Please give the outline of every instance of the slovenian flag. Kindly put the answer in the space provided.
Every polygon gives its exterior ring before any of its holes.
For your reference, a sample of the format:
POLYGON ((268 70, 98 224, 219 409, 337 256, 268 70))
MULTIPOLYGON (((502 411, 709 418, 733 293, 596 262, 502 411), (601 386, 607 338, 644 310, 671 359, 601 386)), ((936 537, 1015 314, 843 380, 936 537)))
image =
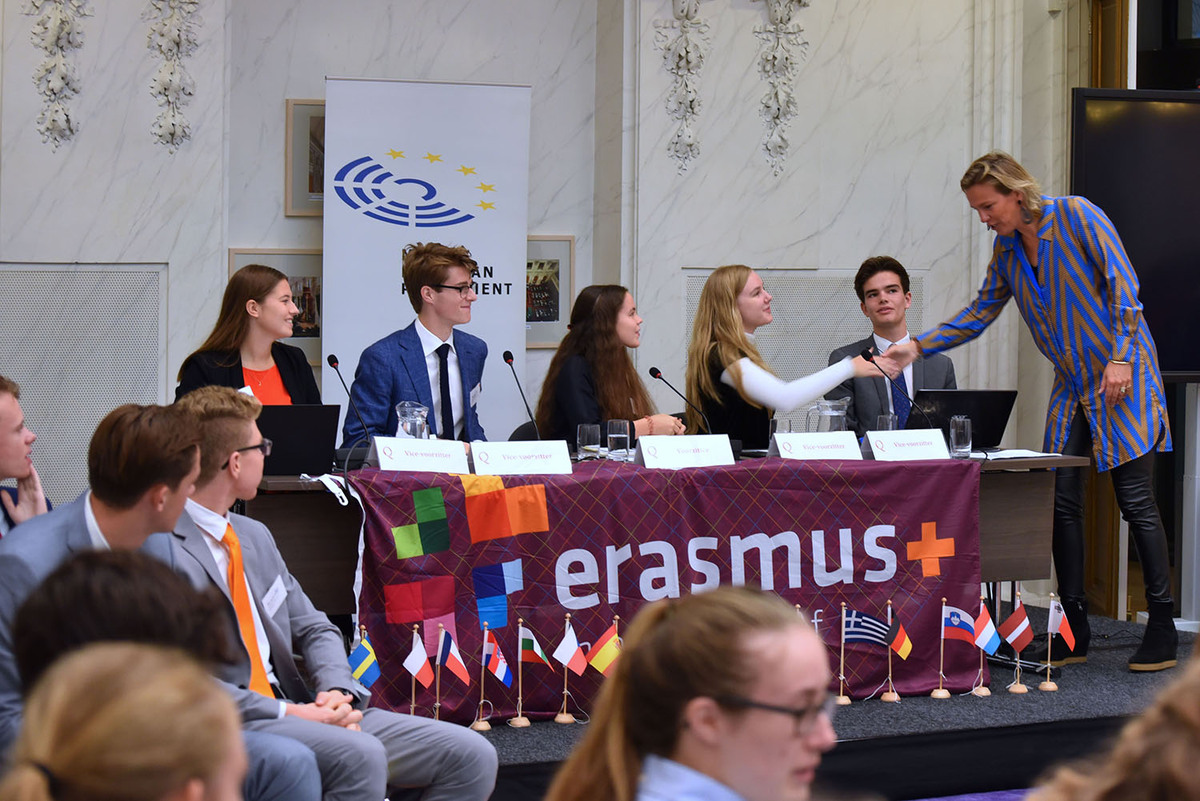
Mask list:
POLYGON ((1013 647, 1018 652, 1022 651, 1032 642, 1033 636, 1032 629, 1023 604, 1018 598, 1013 611, 1007 619, 999 626, 999 632, 1013 647))
POLYGON ((583 675, 587 665, 587 661, 584 652, 579 643, 569 618, 565 626, 565 635, 553 654, 555 659, 578 675, 583 675))
POLYGON ((529 663, 538 663, 551 666, 548 658, 531 630, 523 625, 519 625, 519 661, 529 663))
POLYGON ((382 674, 372 646, 364 628, 359 644, 350 655, 349 660, 353 678, 360 682, 365 687, 370 687, 382 674))
POLYGON ((427 688, 434 682, 434 673, 429 663, 425 645, 420 634, 414 629, 412 649, 410 653, 403 663, 403 667, 411 673, 421 685, 427 688))
POLYGON ((470 685, 469 674, 451 634, 446 628, 439 628, 439 640, 436 660, 438 665, 445 667, 463 682, 470 685))
POLYGON ((953 606, 943 604, 943 639, 955 639, 975 645, 975 632, 972 617, 965 611, 953 606))
POLYGON ((592 647, 587 654, 587 662, 604 675, 608 676, 620 653, 620 642, 615 622, 609 628, 592 647))
POLYGON ((512 681, 512 675, 493 631, 489 629, 485 633, 483 648, 483 661, 489 671, 507 687, 511 687, 512 681))
POLYGON ((974 640, 977 646, 990 655, 995 654, 1001 643, 1001 639, 994 625, 987 606, 981 600, 979 616, 975 620, 974 628, 977 633, 974 640))

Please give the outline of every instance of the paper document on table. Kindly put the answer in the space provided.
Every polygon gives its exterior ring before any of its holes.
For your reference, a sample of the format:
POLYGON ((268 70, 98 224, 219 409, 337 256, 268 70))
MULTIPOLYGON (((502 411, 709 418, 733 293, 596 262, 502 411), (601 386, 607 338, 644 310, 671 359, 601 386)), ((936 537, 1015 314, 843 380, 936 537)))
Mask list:
MULTIPOLYGON (((985 458, 990 460, 1003 459, 1025 458, 1052 457, 1061 456, 1061 454, 1053 453, 1046 453, 1022 449, 1002 449, 994 451, 985 452, 985 458)), ((973 458, 976 453, 972 453, 973 458)))

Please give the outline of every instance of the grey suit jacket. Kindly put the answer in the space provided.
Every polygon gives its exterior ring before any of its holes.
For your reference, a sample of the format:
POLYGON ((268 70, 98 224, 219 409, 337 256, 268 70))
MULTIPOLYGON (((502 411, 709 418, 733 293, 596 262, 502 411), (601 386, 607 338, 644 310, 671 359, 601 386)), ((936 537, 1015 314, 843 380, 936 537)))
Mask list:
MULTIPOLYGON (((847 413, 847 424, 860 438, 875 425, 877 417, 888 412, 891 388, 887 381, 881 375, 876 377, 848 379, 825 395, 826 399, 851 398, 847 413)), ((913 386, 909 388, 910 397, 921 389, 956 389, 956 380, 952 361, 942 353, 919 358, 912 364, 913 386)), ((848 356, 856 356, 866 349, 874 349, 876 344, 872 335, 864 339, 833 351, 829 358, 829 364, 833 364, 848 356)))
MULTIPOLYGON (((290 701, 305 703, 313 701, 314 691, 300 674, 294 654, 302 655, 306 672, 312 677, 316 690, 339 688, 351 691, 362 706, 370 694, 352 678, 341 634, 324 613, 317 610, 289 571, 267 527, 248 517, 231 513, 230 521, 240 541, 245 571, 252 595, 271 647, 271 664, 282 693, 290 701), (273 608, 269 614, 264 599, 273 601, 273 608)), ((229 599, 225 577, 219 572, 203 533, 185 510, 173 532, 174 568, 199 589, 214 585, 229 599)), ((236 614, 231 599, 227 605, 238 662, 218 667, 216 676, 229 687, 245 721, 278 717, 278 702, 248 689, 250 678, 249 656, 237 632, 236 614)))
MULTIPOLYGON (((86 492, 73 502, 32 519, 17 527, 0 541, 0 753, 6 752, 15 740, 20 728, 22 705, 22 687, 13 651, 12 627, 17 611, 28 596, 45 578, 73 554, 93 550, 87 528, 84 507, 88 497, 86 492)), ((143 551, 171 565, 170 543, 165 534, 153 534, 142 547, 143 551)))

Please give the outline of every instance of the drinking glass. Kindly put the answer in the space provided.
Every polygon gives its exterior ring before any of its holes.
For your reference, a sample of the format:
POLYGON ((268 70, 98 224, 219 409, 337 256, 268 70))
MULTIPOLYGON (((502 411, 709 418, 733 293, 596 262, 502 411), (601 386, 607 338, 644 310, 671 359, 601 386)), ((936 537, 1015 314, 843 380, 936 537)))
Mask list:
POLYGON ((770 421, 769 435, 771 440, 778 433, 791 433, 791 418, 772 418, 770 421))
POLYGON ((874 430, 879 431, 890 431, 898 429, 898 416, 891 413, 877 415, 876 425, 874 430))
POLYGON ((957 415, 950 418, 950 448, 952 458, 963 459, 970 457, 972 442, 971 422, 968 416, 957 415))
POLYGON ((577 428, 577 460, 581 461, 599 458, 600 453, 600 424, 579 424, 577 428))
POLYGON ((630 424, 629 420, 610 420, 607 424, 607 444, 608 448, 607 459, 617 461, 627 461, 629 456, 630 424))

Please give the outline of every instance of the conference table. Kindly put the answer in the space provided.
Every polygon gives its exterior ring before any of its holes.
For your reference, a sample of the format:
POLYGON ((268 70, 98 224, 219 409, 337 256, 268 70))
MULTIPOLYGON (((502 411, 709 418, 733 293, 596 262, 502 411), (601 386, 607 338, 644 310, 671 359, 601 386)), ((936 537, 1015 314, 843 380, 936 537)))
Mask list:
MULTIPOLYGON (((486 621, 515 673, 517 666, 517 618, 521 618, 550 654, 565 636, 567 612, 578 641, 597 640, 617 616, 626 622, 644 602, 731 582, 768 587, 808 612, 836 658, 839 652, 841 608, 886 621, 888 600, 915 646, 908 660, 893 659, 893 681, 901 694, 924 693, 937 686, 942 600, 972 616, 979 612, 979 582, 1048 578, 1054 467, 1087 464, 1086 458, 1048 457, 1004 461, 806 462, 772 459, 745 460, 733 466, 665 471, 606 461, 579 463, 571 476, 465 476, 361 470, 349 476, 365 507, 361 619, 368 629, 385 677, 373 687, 376 704, 407 711, 413 684, 402 663, 412 650, 414 624, 431 655, 437 645, 439 622, 454 638, 471 675, 470 686, 445 673, 440 697, 442 718, 470 721, 479 700, 481 626, 486 621)), ((271 526, 288 565, 319 607, 334 615, 352 611, 360 512, 339 504, 319 483, 269 476, 247 512, 271 526)), ((886 680, 886 650, 874 644, 848 643, 844 668, 834 663, 852 696, 865 697, 886 680)), ((526 714, 548 717, 562 705, 563 670, 554 665, 523 664, 523 700, 526 714)), ((957 692, 970 688, 978 670, 978 653, 965 642, 946 643, 943 686, 957 692)), ((602 677, 592 669, 567 677, 573 703, 584 708, 602 677)), ((517 692, 488 677, 484 692, 501 716, 514 711, 517 692)), ((434 693, 417 685, 417 705, 429 710, 434 693)))

